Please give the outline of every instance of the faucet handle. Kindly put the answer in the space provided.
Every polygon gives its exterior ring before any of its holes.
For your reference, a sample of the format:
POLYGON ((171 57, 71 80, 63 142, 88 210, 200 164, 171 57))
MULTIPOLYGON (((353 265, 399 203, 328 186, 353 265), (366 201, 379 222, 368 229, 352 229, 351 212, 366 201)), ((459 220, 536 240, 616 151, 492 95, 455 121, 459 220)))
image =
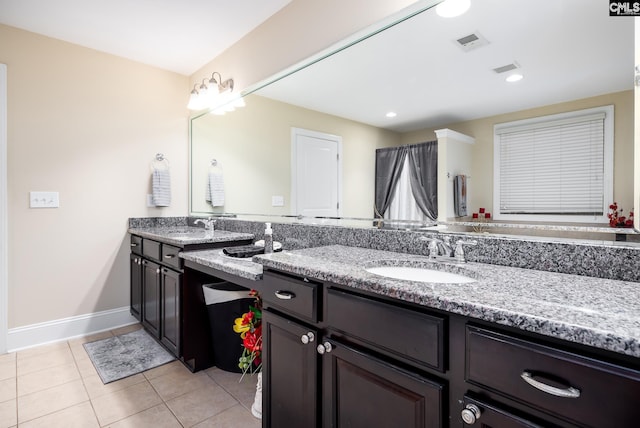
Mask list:
POLYGON ((463 247, 465 245, 470 245, 474 246, 478 244, 477 240, 467 240, 461 239, 456 242, 455 253, 454 251, 454 256, 457 262, 464 263, 466 262, 465 255, 463 247))

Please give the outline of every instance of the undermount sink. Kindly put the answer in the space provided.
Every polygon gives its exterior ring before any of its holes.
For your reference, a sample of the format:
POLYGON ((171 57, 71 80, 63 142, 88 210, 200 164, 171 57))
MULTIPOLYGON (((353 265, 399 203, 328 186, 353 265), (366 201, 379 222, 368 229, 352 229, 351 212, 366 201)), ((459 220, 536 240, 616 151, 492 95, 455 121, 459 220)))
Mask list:
POLYGON ((366 271, 373 274, 395 279, 434 283, 442 283, 455 284, 476 282, 476 279, 470 277, 455 273, 421 267, 401 266, 380 266, 367 268, 366 271))

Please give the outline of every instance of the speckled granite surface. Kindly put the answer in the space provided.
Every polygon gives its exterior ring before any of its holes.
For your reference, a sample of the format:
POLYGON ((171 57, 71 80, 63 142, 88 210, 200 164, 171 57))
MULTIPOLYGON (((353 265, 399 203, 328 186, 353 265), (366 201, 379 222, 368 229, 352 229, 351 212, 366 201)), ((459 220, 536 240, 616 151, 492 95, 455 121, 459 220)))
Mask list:
POLYGON ((215 269, 244 278, 252 280, 261 280, 263 272, 263 265, 253 262, 251 258, 235 258, 227 256, 223 253, 221 249, 211 249, 213 250, 190 251, 180 253, 181 258, 215 269))
MULTIPOLYGON (((430 307, 487 321, 636 357, 640 357, 640 283, 629 282, 477 263, 468 263, 462 266, 430 262, 426 257, 383 251, 334 245, 257 256, 253 259, 265 266, 373 292, 430 307), (476 278, 476 282, 469 284, 438 284, 396 280, 368 273, 364 268, 380 264, 393 264, 398 260, 405 264, 448 270, 476 278)), ((577 257, 568 255, 568 260, 577 257)))
POLYGON ((233 232, 222 230, 214 230, 211 234, 203 228, 194 227, 182 225, 162 225, 164 226, 140 227, 130 227, 128 231, 132 234, 156 240, 162 242, 182 247, 186 245, 210 243, 229 242, 244 240, 252 240, 255 235, 248 233, 233 232))

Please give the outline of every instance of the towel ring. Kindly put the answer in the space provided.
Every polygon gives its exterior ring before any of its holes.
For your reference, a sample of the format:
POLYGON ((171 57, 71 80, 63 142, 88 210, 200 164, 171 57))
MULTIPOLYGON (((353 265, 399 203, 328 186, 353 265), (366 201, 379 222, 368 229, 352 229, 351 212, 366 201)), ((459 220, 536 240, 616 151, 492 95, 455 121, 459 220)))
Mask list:
POLYGON ((161 153, 157 153, 155 157, 151 162, 151 166, 153 170, 163 169, 167 169, 168 170, 170 165, 168 159, 161 153))

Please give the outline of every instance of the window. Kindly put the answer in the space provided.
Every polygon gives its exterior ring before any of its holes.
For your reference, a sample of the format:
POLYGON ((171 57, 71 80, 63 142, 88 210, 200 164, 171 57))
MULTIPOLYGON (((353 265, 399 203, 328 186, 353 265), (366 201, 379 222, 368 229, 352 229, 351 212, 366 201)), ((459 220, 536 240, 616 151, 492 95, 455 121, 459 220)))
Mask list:
POLYGON ((548 221, 567 222, 606 222, 607 207, 613 200, 613 105, 494 125, 494 217, 498 220, 548 221))

